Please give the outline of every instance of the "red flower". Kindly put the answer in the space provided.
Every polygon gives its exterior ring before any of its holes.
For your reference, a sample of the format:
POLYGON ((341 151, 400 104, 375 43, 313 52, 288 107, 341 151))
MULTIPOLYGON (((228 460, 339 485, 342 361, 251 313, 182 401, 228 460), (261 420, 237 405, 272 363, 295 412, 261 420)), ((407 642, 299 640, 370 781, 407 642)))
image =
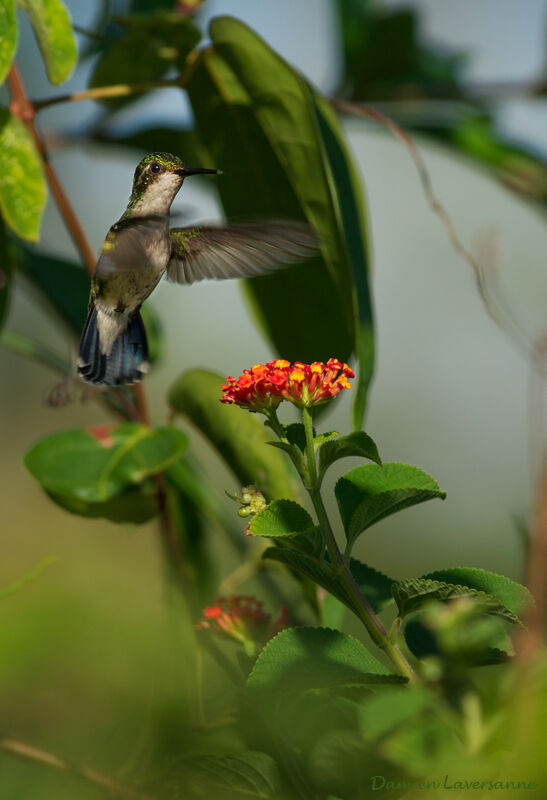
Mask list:
POLYGON ((210 630, 224 637, 231 638, 244 644, 262 644, 288 625, 287 609, 283 607, 278 618, 272 622, 271 615, 263 611, 263 604, 251 596, 234 595, 224 598, 217 598, 214 605, 206 607, 203 611, 202 618, 196 627, 200 630, 210 630))
POLYGON ((237 379, 230 375, 222 386, 223 394, 221 402, 228 404, 235 404, 251 410, 266 413, 271 409, 276 409, 280 402, 285 399, 300 407, 308 407, 329 402, 343 389, 351 389, 348 378, 354 378, 354 373, 348 365, 332 357, 327 363, 315 362, 309 365, 299 362, 291 363, 285 360, 278 360, 252 366, 250 370, 247 370, 237 379))

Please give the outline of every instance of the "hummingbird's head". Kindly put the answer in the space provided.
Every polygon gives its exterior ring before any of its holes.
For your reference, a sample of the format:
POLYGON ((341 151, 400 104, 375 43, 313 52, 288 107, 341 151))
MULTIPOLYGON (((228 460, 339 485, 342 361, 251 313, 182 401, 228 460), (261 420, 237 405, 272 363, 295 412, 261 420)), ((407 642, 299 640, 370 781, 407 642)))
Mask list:
POLYGON ((168 213, 171 205, 186 176, 197 174, 221 174, 221 170, 200 168, 186 168, 179 157, 163 152, 156 152, 145 156, 138 165, 135 171, 132 192, 129 205, 132 215, 164 215, 168 213))

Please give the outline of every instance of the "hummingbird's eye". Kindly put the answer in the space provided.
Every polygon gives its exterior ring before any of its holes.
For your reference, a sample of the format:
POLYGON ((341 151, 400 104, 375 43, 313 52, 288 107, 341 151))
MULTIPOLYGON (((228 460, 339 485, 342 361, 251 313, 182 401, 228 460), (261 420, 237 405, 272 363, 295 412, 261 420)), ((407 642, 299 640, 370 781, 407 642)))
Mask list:
POLYGON ((161 170, 161 166, 157 162, 153 162, 150 164, 150 168, 149 168, 152 173, 159 173, 161 170))

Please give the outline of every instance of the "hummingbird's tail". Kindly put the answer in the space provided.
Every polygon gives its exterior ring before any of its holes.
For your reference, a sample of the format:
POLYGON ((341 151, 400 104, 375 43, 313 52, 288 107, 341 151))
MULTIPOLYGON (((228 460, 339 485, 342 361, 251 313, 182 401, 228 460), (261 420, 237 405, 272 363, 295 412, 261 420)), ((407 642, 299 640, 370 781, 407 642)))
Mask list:
POLYGON ((81 338, 77 364, 79 376, 85 381, 92 384, 115 385, 132 384, 141 380, 148 368, 148 347, 146 333, 140 312, 131 317, 127 326, 115 340, 108 355, 102 352, 97 321, 99 311, 91 304, 81 338))

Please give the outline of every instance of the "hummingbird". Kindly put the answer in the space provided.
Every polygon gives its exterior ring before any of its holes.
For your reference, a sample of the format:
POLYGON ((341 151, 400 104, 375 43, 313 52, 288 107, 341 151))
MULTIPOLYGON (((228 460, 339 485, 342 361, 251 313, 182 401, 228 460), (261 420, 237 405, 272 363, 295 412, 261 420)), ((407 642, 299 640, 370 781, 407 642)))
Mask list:
POLYGON ((80 343, 77 365, 79 376, 90 384, 119 386, 139 382, 148 370, 148 345, 140 308, 165 273, 169 281, 186 285, 205 279, 224 279, 258 276, 317 254, 318 241, 311 227, 306 223, 285 220, 169 228, 171 204, 187 177, 200 174, 220 175, 222 170, 185 167, 179 157, 163 152, 154 152, 144 157, 136 167, 131 195, 125 213, 108 230, 92 278, 88 312, 80 343))

